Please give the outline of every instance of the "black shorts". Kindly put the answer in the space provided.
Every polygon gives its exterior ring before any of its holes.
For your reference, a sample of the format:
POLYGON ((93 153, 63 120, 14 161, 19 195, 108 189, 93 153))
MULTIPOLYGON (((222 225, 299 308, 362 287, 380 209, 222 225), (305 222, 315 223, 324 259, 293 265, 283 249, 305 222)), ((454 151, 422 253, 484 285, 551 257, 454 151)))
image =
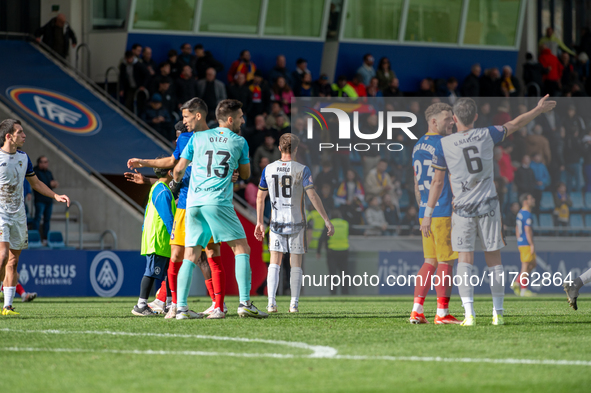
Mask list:
POLYGON ((164 257, 156 254, 150 254, 146 256, 146 268, 143 276, 151 277, 160 280, 164 280, 167 271, 169 259, 168 257, 164 257))

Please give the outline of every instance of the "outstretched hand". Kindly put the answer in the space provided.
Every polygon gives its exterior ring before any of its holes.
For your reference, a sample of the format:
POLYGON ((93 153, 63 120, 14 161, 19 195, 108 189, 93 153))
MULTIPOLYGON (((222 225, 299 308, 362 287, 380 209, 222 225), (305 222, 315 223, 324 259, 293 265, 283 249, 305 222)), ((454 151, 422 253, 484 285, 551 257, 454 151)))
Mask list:
POLYGON ((548 101, 549 96, 548 94, 543 97, 540 100, 537 105, 538 109, 539 107, 543 114, 544 113, 548 112, 554 109, 556 105, 556 101, 548 101))
POLYGON ((134 169, 134 172, 128 172, 124 173, 124 175, 127 180, 128 181, 133 182, 137 184, 150 184, 150 180, 146 177, 141 174, 134 169))
POLYGON ((127 167, 130 169, 139 168, 143 167, 143 166, 140 159, 136 158, 130 158, 127 163, 127 167))

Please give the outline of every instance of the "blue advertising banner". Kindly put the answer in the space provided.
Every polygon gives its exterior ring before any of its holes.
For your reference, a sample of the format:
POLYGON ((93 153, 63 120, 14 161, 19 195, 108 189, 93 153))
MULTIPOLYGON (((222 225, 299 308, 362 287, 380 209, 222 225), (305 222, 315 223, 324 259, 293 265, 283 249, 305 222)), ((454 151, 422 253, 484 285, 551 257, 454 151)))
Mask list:
POLYGON ((57 139, 98 172, 104 174, 121 174, 126 171, 126 159, 132 157, 156 157, 163 154, 169 155, 161 145, 138 129, 104 100, 87 89, 41 53, 29 43, 22 41, 0 41, 0 50, 5 58, 12 60, 0 62, 0 98, 12 109, 27 121, 37 123, 45 131, 57 139))
POLYGON ((75 297, 98 296, 104 297, 123 296, 137 296, 139 288, 139 284, 145 270, 146 260, 138 251, 101 251, 57 250, 24 250, 21 255, 19 265, 19 280, 27 292, 36 292, 45 297, 71 296, 75 297))
MULTIPOLYGON (((591 267, 591 253, 565 252, 544 252, 537 253, 536 266, 531 275, 529 288, 532 292, 542 294, 563 293, 562 283, 566 280, 573 280, 583 272, 591 267)), ((380 252, 378 273, 379 281, 379 294, 388 295, 405 295, 412 294, 416 275, 421 267, 423 259, 422 252, 380 252)), ((490 294, 490 278, 483 252, 476 252, 474 266, 471 279, 475 294, 490 294)), ((502 260, 505 272, 505 292, 510 294, 512 282, 517 279, 521 267, 520 254, 516 252, 502 252, 502 260)), ((456 276, 456 270, 454 266, 454 279, 456 284, 463 278, 456 276)), ((457 285, 454 285, 453 293, 457 295, 457 285)))

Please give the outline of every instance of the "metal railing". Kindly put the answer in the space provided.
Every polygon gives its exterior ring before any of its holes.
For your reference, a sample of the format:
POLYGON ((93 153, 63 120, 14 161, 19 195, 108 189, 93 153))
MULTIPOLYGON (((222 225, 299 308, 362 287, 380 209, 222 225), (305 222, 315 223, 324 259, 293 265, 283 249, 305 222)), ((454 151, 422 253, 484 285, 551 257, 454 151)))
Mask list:
POLYGON ((116 95, 114 96, 118 97, 119 95, 120 89, 119 74, 119 70, 116 66, 111 66, 106 70, 105 75, 105 84, 104 88, 107 93, 108 93, 108 88, 109 82, 108 78, 111 71, 115 71, 117 76, 116 81, 116 95))
POLYGON ((77 201, 70 201, 70 206, 66 208, 65 217, 66 215, 65 230, 65 243, 68 247, 69 231, 69 220, 70 216, 69 214, 69 210, 72 205, 74 205, 78 208, 79 214, 78 218, 79 234, 79 249, 82 250, 83 248, 83 209, 81 204, 77 201))
POLYGON ((139 90, 138 88, 134 94, 133 106, 135 115, 138 116, 138 97, 140 93, 144 95, 146 98, 146 102, 149 100, 150 96, 149 92, 145 89, 141 89, 141 87, 139 90))
POLYGON ((113 250, 117 250, 118 246, 118 239, 116 234, 115 231, 114 231, 110 229, 106 229, 100 236, 100 249, 104 251, 104 237, 108 234, 112 235, 113 241, 113 250))
POLYGON ((525 91, 526 95, 529 91, 529 87, 534 87, 536 91, 536 97, 541 97, 541 89, 539 85, 535 82, 529 82, 525 87, 525 91))
MULTIPOLYGON (((74 68, 62 57, 42 42, 37 43, 32 35, 21 33, 0 32, 0 38, 9 39, 20 39, 27 40, 37 47, 42 53, 46 51, 46 56, 84 81, 90 88, 112 104, 124 115, 142 131, 154 139, 164 150, 172 152, 170 142, 156 131, 150 127, 101 88, 93 81, 78 70, 74 68)), ((61 150, 68 155, 79 165, 95 177, 140 213, 144 214, 144 208, 142 207, 88 164, 80 157, 60 141, 57 137, 46 131, 42 124, 33 118, 28 118, 27 122, 36 127, 39 132, 48 139, 61 150)), ((9 108, 11 103, 1 94, 0 98, 9 108)))
POLYGON ((75 54, 75 66, 76 70, 79 70, 78 64, 79 62, 79 53, 81 49, 85 48, 87 53, 86 58, 86 70, 87 68, 86 74, 89 78, 90 74, 90 72, 91 54, 90 48, 87 43, 82 43, 77 46, 75 54))

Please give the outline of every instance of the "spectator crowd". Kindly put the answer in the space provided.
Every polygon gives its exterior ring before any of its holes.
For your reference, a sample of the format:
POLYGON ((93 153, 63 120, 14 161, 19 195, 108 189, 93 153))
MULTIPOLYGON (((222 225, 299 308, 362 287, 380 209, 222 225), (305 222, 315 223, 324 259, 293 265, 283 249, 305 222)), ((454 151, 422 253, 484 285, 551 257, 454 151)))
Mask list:
POLYGON ((556 111, 546 113, 495 148, 495 182, 501 201, 507 229, 514 228, 519 194, 531 193, 537 202, 534 214, 539 214, 543 195, 553 194, 555 226, 568 225, 572 193, 591 193, 591 113, 578 101, 568 97, 591 97, 591 83, 588 54, 591 50, 591 32, 585 28, 576 51, 567 47, 549 27, 542 39, 537 57, 528 52, 523 68, 523 79, 518 78, 510 66, 483 68, 478 64, 472 65, 461 83, 455 78, 439 79, 423 78, 414 92, 401 92, 399 78, 387 57, 376 60, 370 53, 363 56, 355 75, 340 75, 332 83, 326 74, 312 76, 305 58, 298 58, 291 69, 283 54, 278 54, 270 72, 264 75, 252 59, 249 50, 243 50, 232 64, 223 65, 201 44, 185 44, 168 52, 168 60, 158 64, 153 61, 151 49, 135 43, 120 62, 120 101, 131 110, 137 109, 143 120, 170 141, 176 138, 173 125, 180 117, 179 107, 192 97, 201 97, 211 110, 207 121, 216 126, 213 108, 223 99, 232 98, 242 101, 246 122, 242 134, 249 143, 253 177, 249 181, 235 184, 235 191, 250 204, 255 205, 257 185, 263 168, 280 157, 278 142, 281 135, 291 132, 301 138, 298 160, 312 168, 316 186, 328 211, 338 210, 351 226, 351 234, 380 235, 398 235, 418 234, 418 217, 414 197, 413 169, 410 157, 415 141, 402 133, 393 138, 405 148, 397 153, 371 150, 366 152, 340 151, 329 154, 317 154, 318 142, 330 141, 335 135, 321 134, 312 140, 307 138, 306 120, 292 104, 293 97, 310 97, 373 98, 374 110, 360 115, 359 124, 372 131, 378 127, 377 110, 400 108, 414 113, 419 121, 413 130, 427 131, 423 113, 427 106, 435 102, 454 103, 459 96, 475 97, 479 106, 478 127, 503 124, 531 108, 538 100, 528 98, 548 94, 555 97, 564 97, 556 111), (384 98, 396 98, 399 106, 384 98))

